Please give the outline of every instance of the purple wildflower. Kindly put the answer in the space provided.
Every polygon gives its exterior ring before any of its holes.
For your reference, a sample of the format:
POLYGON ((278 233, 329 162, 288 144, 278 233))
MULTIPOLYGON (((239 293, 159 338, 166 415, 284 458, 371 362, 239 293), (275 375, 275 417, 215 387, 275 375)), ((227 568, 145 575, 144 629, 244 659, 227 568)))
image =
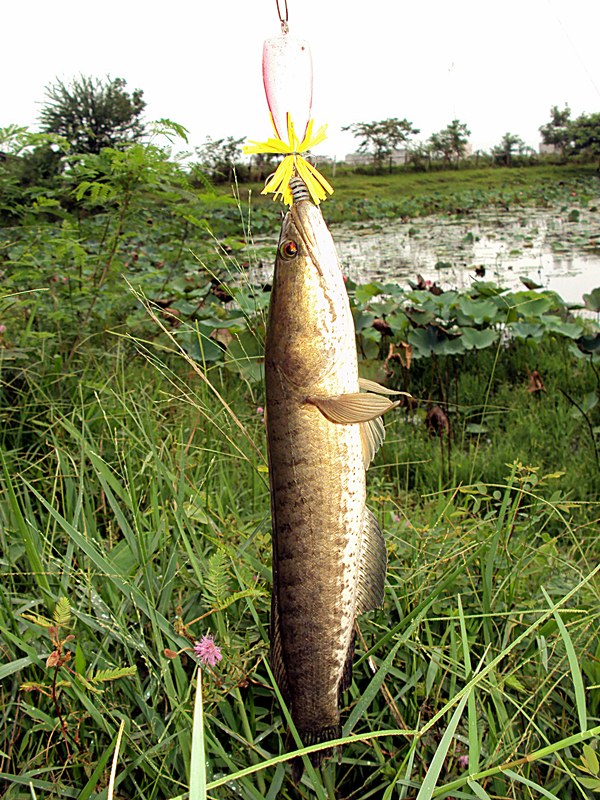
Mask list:
POLYGON ((214 642, 213 636, 211 634, 207 634, 202 637, 200 641, 195 642, 194 647, 194 653, 202 662, 211 666, 215 666, 217 662, 222 661, 222 655, 221 650, 214 642))

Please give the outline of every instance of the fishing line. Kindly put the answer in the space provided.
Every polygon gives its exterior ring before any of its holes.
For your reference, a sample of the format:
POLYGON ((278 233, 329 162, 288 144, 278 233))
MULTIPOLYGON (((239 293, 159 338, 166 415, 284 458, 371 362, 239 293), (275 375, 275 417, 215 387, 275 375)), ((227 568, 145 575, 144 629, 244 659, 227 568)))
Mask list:
POLYGON ((577 48, 566 27, 552 4, 551 0, 547 0, 547 4, 552 11, 556 21, 576 56, 576 57, 596 92, 600 97, 600 90, 587 64, 581 54, 582 48, 577 48))
POLYGON ((277 11, 281 26, 282 33, 287 34, 289 31, 289 24, 288 26, 289 14, 287 0, 283 0, 284 6, 284 12, 283 16, 280 7, 280 0, 276 0, 276 5, 277 11))

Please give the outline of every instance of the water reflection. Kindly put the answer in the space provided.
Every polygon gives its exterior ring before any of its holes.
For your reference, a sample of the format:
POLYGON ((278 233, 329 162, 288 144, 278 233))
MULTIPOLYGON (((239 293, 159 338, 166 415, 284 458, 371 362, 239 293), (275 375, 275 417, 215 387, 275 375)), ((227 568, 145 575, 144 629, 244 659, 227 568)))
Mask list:
POLYGON ((446 289, 453 288, 464 289, 480 278, 474 273, 477 267, 485 269, 484 280, 491 280, 511 288, 524 288, 520 278, 526 277, 558 293, 568 302, 579 302, 584 293, 600 285, 600 214, 595 210, 573 209, 560 212, 520 209, 516 212, 486 210, 466 219, 457 220, 432 217, 411 220, 407 222, 395 221, 385 224, 335 226, 332 230, 345 273, 358 283, 373 280, 406 284, 408 278, 414 281, 417 273, 446 289))

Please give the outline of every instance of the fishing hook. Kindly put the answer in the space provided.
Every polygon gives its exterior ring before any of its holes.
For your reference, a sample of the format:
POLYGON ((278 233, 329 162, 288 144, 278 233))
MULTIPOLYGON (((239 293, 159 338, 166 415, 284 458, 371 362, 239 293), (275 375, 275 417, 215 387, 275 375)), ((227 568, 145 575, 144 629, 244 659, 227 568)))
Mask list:
POLYGON ((281 29, 283 34, 287 34, 289 31, 289 27, 288 22, 289 16, 287 0, 283 0, 284 4, 284 12, 283 16, 280 7, 280 0, 276 0, 277 11, 281 25, 281 29))

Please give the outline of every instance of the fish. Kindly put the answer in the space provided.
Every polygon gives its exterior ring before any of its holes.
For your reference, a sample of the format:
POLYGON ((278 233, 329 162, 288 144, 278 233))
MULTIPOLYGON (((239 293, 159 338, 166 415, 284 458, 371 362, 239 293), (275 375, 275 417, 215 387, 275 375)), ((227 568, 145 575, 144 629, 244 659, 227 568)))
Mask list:
MULTIPOLYGON (((275 264, 265 344, 266 423, 272 518, 273 582, 270 631, 270 664, 297 731, 305 746, 332 740, 341 736, 339 696, 351 683, 356 619, 359 615, 383 605, 387 558, 384 538, 374 514, 366 507, 366 470, 385 436, 381 415, 399 404, 388 395, 401 394, 359 377, 355 330, 345 283, 333 240, 319 206, 315 205, 301 179, 291 179, 293 201, 282 223, 275 264)), ((303 768, 301 759, 292 760, 293 780, 300 781, 303 768)), ((310 757, 316 767, 330 751, 323 749, 310 757)), ((290 736, 286 747, 294 749, 290 736)))

